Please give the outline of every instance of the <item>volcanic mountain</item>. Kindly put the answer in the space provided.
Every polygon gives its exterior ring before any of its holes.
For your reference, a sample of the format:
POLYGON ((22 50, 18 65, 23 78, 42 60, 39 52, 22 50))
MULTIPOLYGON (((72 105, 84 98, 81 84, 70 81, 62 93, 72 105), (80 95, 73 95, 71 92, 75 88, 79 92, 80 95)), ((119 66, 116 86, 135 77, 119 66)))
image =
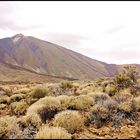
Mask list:
POLYGON ((32 80, 32 77, 36 77, 41 76, 40 78, 45 78, 45 76, 64 78, 81 79, 93 79, 101 77, 112 76, 117 71, 117 67, 116 65, 112 65, 92 59, 79 53, 73 51, 65 48, 61 46, 33 37, 29 36, 25 36, 21 34, 14 35, 16 36, 0 39, 0 81, 5 80, 15 79, 18 80, 24 79, 28 79, 32 80))

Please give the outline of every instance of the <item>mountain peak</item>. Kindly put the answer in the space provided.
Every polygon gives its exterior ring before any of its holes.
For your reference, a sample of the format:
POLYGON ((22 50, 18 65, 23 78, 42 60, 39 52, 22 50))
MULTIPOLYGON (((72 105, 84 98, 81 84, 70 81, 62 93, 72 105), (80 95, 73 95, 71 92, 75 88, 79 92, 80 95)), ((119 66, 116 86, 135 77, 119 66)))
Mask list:
POLYGON ((15 35, 14 34, 13 38, 18 37, 24 37, 24 35, 20 33, 15 35))
POLYGON ((18 40, 19 40, 23 38, 24 38, 26 37, 22 34, 17 34, 13 36, 12 39, 15 44, 18 40))

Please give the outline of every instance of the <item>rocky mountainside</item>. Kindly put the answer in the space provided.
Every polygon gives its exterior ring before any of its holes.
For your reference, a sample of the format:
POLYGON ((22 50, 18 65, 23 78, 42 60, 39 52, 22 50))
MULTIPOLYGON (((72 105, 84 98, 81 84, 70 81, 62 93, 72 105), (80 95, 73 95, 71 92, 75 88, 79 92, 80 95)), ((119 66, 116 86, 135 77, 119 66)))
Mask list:
POLYGON ((16 78, 17 76, 20 77, 16 79, 22 79, 29 76, 32 72, 35 75, 42 74, 46 75, 55 76, 72 78, 77 79, 93 79, 101 77, 111 76, 115 74, 118 68, 118 66, 114 64, 112 65, 92 59, 79 53, 73 51, 62 47, 58 45, 42 40, 29 36, 25 36, 21 34, 14 35, 16 36, 0 39, 0 81, 6 79, 11 79, 12 77, 16 78))

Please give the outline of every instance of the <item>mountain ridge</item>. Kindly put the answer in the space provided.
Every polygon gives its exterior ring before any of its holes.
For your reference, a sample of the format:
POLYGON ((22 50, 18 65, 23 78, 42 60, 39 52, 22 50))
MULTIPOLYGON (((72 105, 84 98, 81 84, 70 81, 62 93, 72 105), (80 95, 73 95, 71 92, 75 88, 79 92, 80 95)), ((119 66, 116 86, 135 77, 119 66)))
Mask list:
MULTIPOLYGON (((121 65, 111 64, 110 64, 96 60, 69 49, 53 43, 40 39, 30 36, 26 36, 22 34, 17 34, 13 36, 1 39, 0 40, 0 62, 2 63, 6 63, 12 66, 16 66, 20 67, 23 71, 29 71, 33 73, 40 74, 48 75, 50 76, 66 78, 75 79, 93 79, 103 77, 108 77, 113 76, 121 65)), ((16 74, 16 69, 15 72, 16 74)))

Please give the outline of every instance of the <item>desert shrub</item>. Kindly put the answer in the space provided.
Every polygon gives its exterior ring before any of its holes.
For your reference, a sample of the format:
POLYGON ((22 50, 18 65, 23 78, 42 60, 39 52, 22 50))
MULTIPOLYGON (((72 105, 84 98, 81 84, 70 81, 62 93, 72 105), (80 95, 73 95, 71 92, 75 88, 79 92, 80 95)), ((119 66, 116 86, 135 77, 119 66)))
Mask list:
POLYGON ((71 139, 72 135, 67 132, 64 128, 58 127, 54 127, 42 126, 44 127, 40 128, 39 132, 36 134, 36 138, 39 139, 71 139))
POLYGON ((49 95, 48 89, 45 87, 40 87, 42 86, 34 88, 32 92, 30 94, 31 97, 40 99, 41 98, 45 97, 45 96, 49 95))
POLYGON ((27 116, 29 114, 38 114, 39 111, 44 107, 46 106, 42 104, 38 105, 40 104, 33 104, 30 106, 29 107, 27 110, 27 114, 26 112, 27 116))
POLYGON ((11 104, 11 109, 14 114, 20 115, 24 115, 25 114, 28 107, 29 107, 27 103, 23 101, 19 102, 15 102, 11 104))
POLYGON ((11 99, 7 96, 3 96, 1 97, 0 98, 0 104, 8 104, 10 100, 11 99))
POLYGON ((0 138, 5 139, 13 138, 12 137, 13 135, 17 135, 16 134, 19 130, 19 128, 17 122, 17 118, 16 117, 4 116, 5 117, 1 117, 0 120, 0 138))
POLYGON ((14 96, 13 94, 10 98, 10 102, 16 102, 17 100, 17 102, 25 98, 27 96, 24 94, 15 94, 14 96))
POLYGON ((77 89, 78 88, 80 87, 80 84, 78 83, 72 83, 72 86, 77 89))
POLYGON ((122 90, 121 88, 117 94, 119 94, 116 96, 123 95, 125 96, 127 94, 128 96, 128 93, 131 97, 131 88, 123 88, 122 90))
POLYGON ((93 98, 87 95, 82 95, 74 97, 73 97, 70 102, 70 104, 69 109, 73 109, 80 110, 87 109, 94 105, 94 102, 93 98))
POLYGON ((140 96, 135 98, 134 97, 134 101, 136 108, 137 111, 140 111, 140 96))
POLYGON ((30 105, 31 105, 39 100, 40 99, 34 98, 26 98, 26 102, 30 105))
POLYGON ((0 110, 2 110, 7 106, 5 104, 0 104, 0 110))
POLYGON ((107 93, 111 96, 115 95, 115 94, 117 91, 116 86, 112 84, 108 84, 105 88, 105 92, 107 93))
POLYGON ((36 129, 39 130, 39 129, 42 124, 41 118, 40 118, 38 114, 34 113, 30 113, 32 114, 28 114, 20 118, 19 122, 22 128, 23 128, 31 126, 36 129))
POLYGON ((95 103, 99 104, 103 104, 104 101, 110 99, 110 96, 108 94, 101 92, 92 92, 88 94, 90 96, 94 99, 95 103))
POLYGON ((47 97, 42 98, 33 104, 34 105, 41 105, 41 104, 46 106, 49 107, 54 107, 58 108, 61 107, 60 101, 58 100, 57 99, 57 98, 49 96, 47 97))
POLYGON ((62 81, 59 86, 61 86, 59 87, 65 90, 66 89, 71 89, 73 86, 71 81, 62 81))
POLYGON ((115 81, 118 86, 118 88, 128 87, 136 83, 137 83, 138 77, 139 79, 139 74, 137 68, 136 70, 136 66, 132 65, 127 65, 123 67, 121 71, 119 71, 115 78, 115 81))
POLYGON ((63 111, 57 114, 57 116, 56 114, 53 122, 54 126, 56 126, 61 127, 66 129, 69 133, 73 133, 77 130, 78 130, 82 129, 84 125, 83 126, 83 122, 84 122, 82 117, 81 116, 78 112, 79 111, 75 111, 65 110, 67 111, 63 111))
POLYGON ((57 112, 61 110, 61 105, 59 100, 58 100, 54 97, 47 97, 43 98, 38 101, 30 106, 27 111, 27 114, 35 113, 39 115, 42 120, 42 122, 43 122, 45 123, 47 119, 51 119, 57 112))
POLYGON ((132 103, 134 103, 130 100, 128 101, 123 102, 118 105, 118 110, 130 113, 130 111, 131 113, 133 109, 132 108, 132 103))
POLYGON ((125 119, 127 119, 131 121, 132 119, 133 121, 137 119, 138 115, 137 117, 136 106, 134 99, 128 94, 128 96, 123 96, 125 95, 117 97, 117 100, 118 104, 116 112, 113 119, 114 126, 116 127, 120 126, 125 119))
POLYGON ((25 94, 30 92, 32 90, 28 88, 23 88, 21 89, 16 90, 12 93, 17 94, 25 94))
POLYGON ((43 123, 46 123, 46 120, 52 119, 55 115, 56 114, 60 111, 59 108, 54 107, 56 108, 50 107, 52 108, 45 106, 41 108, 38 112, 39 115, 43 123))
POLYGON ((87 95, 90 91, 91 93, 91 90, 87 88, 83 88, 85 89, 81 89, 79 92, 79 95, 87 95))
POLYGON ((114 96, 114 100, 119 104, 127 101, 132 99, 133 96, 129 93, 125 93, 125 92, 121 94, 119 94, 114 96))
POLYGON ((93 124, 95 124, 97 128, 99 128, 103 126, 104 124, 108 122, 109 116, 109 110, 103 106, 101 105, 96 104, 96 105, 91 108, 90 113, 86 121, 85 122, 86 125, 93 124))
POLYGON ((129 87, 131 83, 131 81, 130 77, 129 77, 123 73, 119 73, 121 74, 118 74, 115 78, 117 84, 115 84, 119 86, 117 87, 120 88, 129 87))
POLYGON ((123 124, 123 121, 124 123, 126 119, 131 121, 135 121, 138 117, 136 112, 129 112, 127 111, 126 113, 126 109, 124 112, 124 108, 123 110, 117 110, 117 111, 114 115, 113 120, 112 118, 113 125, 114 127, 118 127, 123 124))
POLYGON ((61 95, 57 97, 56 97, 60 102, 62 108, 65 109, 69 108, 70 107, 72 98, 75 98, 73 96, 61 95))
POLYGON ((105 100, 102 104, 105 108, 109 110, 109 113, 112 114, 112 112, 116 110, 118 106, 118 103, 114 100, 112 98, 108 98, 110 99, 105 100))

